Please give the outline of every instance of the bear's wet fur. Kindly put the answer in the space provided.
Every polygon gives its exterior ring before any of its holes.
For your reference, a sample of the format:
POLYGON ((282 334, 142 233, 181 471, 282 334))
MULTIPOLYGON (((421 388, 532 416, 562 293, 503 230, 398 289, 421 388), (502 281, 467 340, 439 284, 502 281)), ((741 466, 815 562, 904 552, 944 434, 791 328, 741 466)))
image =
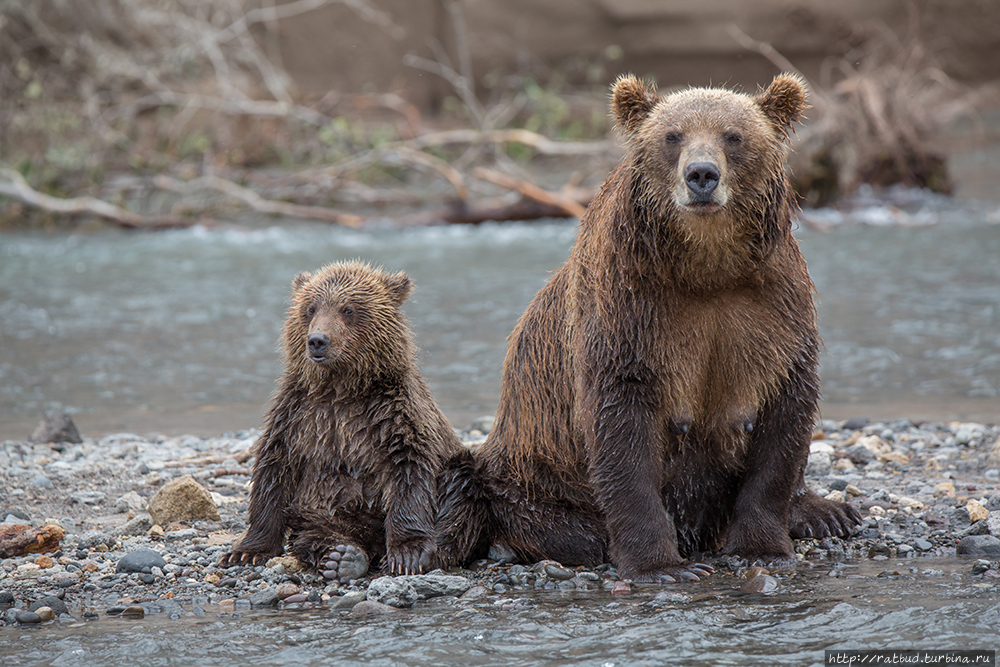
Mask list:
POLYGON ((285 367, 256 447, 246 535, 221 561, 224 565, 260 563, 283 552, 286 543, 299 561, 333 579, 353 579, 383 559, 391 574, 418 573, 440 565, 435 551, 434 532, 436 480, 444 462, 465 452, 445 416, 439 411, 417 366, 415 345, 400 307, 413 287, 405 273, 390 274, 360 262, 340 262, 325 267, 314 274, 302 273, 294 278, 291 304, 281 337, 285 367))
POLYGON ((754 96, 721 89, 694 88, 662 97, 634 76, 623 76, 613 87, 612 112, 629 150, 584 214, 570 258, 531 303, 510 338, 495 426, 473 461, 462 459, 447 468, 442 485, 439 550, 461 557, 481 551, 490 542, 527 562, 550 558, 571 565, 595 565, 610 560, 623 578, 649 582, 701 578, 712 568, 686 560, 693 554, 719 551, 755 561, 792 557, 792 537, 849 535, 861 517, 853 507, 821 498, 805 487, 804 472, 819 399, 818 348, 812 283, 790 227, 793 196, 784 171, 787 133, 807 107, 805 87, 796 76, 783 74, 754 96))

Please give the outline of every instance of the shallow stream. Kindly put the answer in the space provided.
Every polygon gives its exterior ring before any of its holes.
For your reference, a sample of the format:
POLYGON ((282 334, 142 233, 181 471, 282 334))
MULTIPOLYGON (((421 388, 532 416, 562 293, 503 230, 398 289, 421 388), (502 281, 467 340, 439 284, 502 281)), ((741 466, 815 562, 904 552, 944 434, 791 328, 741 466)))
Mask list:
MULTIPOLYGON (((406 308, 422 351, 421 364, 441 406, 457 428, 495 410, 506 338, 530 299, 565 259, 576 235, 574 223, 558 222, 354 231, 320 225, 281 223, 251 228, 198 228, 157 233, 106 232, 50 236, 36 233, 0 233, 0 439, 24 439, 48 409, 69 410, 85 435, 119 431, 212 434, 259 425, 280 367, 276 346, 293 275, 339 259, 359 258, 409 273, 418 287, 406 308)), ((821 332, 825 343, 822 364, 825 417, 920 418, 995 421, 1000 409, 1000 226, 996 206, 961 203, 927 196, 898 206, 871 204, 849 213, 812 211, 810 218, 833 225, 827 232, 804 227, 796 231, 818 291, 821 332)))

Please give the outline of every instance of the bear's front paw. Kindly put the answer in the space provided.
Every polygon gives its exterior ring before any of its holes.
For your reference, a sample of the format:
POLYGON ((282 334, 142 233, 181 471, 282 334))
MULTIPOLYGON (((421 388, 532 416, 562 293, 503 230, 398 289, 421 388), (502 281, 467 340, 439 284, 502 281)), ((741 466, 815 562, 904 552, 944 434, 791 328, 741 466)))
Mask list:
POLYGON ((333 549, 322 564, 322 574, 327 580, 343 583, 362 578, 368 571, 369 561, 364 551, 352 544, 340 544, 333 549))
POLYGON ((846 503, 823 499, 810 490, 797 495, 793 498, 789 513, 789 533, 792 538, 823 538, 831 536, 848 537, 853 533, 855 527, 861 523, 861 516, 857 509, 846 503))
POLYGON ((218 565, 225 568, 237 566, 254 566, 264 564, 278 553, 256 551, 251 549, 244 549, 237 547, 221 556, 218 565))
POLYGON ((622 575, 623 578, 630 578, 637 583, 654 583, 661 584, 681 582, 695 582, 710 576, 715 571, 712 566, 701 563, 684 562, 679 565, 659 568, 649 571, 638 573, 630 577, 622 575))
POLYGON ((401 544, 389 545, 387 549, 386 561, 390 574, 395 575, 419 574, 431 569, 431 565, 436 556, 436 548, 433 538, 420 538, 411 540, 401 544))

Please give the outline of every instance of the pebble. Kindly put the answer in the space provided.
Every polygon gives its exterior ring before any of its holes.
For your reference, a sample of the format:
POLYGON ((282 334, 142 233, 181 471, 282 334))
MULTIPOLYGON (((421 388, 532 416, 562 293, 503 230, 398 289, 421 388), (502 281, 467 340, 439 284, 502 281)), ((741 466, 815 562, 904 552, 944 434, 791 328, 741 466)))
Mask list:
POLYGON ((166 562, 161 554, 153 549, 145 548, 141 548, 127 554, 118 560, 115 571, 129 573, 138 572, 142 572, 148 568, 157 567, 162 568, 166 566, 166 562))

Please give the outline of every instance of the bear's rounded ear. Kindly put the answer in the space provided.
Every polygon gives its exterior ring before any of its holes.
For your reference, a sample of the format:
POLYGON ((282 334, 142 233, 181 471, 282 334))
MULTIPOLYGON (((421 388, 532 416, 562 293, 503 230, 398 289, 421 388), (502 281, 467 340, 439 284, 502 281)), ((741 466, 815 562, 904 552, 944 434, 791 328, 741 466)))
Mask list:
POLYGON ((310 281, 312 277, 311 273, 307 272, 300 272, 293 280, 293 290, 297 291, 310 281))
POLYGON ((407 299, 413 288, 413 283, 406 273, 402 272, 388 275, 383 279, 394 305, 398 307, 407 299))
POLYGON ((612 113, 620 129, 626 134, 632 134, 649 114, 659 99, 652 84, 647 84, 630 73, 619 77, 612 87, 612 113))
POLYGON ((783 132, 786 136, 792 123, 800 119, 803 112, 810 107, 806 101, 806 83, 800 76, 789 73, 782 73, 774 78, 771 83, 766 89, 755 96, 755 100, 769 120, 783 132))

